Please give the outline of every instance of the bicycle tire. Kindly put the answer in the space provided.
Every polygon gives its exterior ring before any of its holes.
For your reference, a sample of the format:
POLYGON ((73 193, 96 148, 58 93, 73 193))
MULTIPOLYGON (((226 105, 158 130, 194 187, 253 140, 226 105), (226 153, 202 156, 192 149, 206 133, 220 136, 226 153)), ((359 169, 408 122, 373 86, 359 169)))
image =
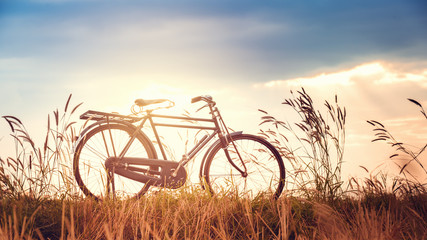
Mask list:
POLYGON ((284 164, 279 152, 268 142, 260 137, 247 134, 234 135, 226 148, 234 164, 243 170, 244 168, 235 150, 234 145, 237 149, 245 164, 247 176, 245 177, 229 162, 223 150, 221 142, 217 142, 208 155, 204 169, 204 176, 207 188, 213 194, 232 194, 236 193, 240 196, 244 196, 254 198, 263 194, 272 194, 273 198, 277 199, 283 190, 286 176, 284 164))
MULTIPOLYGON (((150 184, 141 183, 116 174, 113 175, 115 192, 112 191, 112 186, 108 180, 108 174, 105 168, 105 160, 111 156, 117 156, 122 150, 132 134, 134 133, 136 128, 132 128, 122 124, 115 123, 109 124, 101 125, 89 131, 83 138, 76 148, 73 161, 74 174, 78 185, 85 195, 100 200, 106 197, 112 197, 112 196, 124 198, 137 198, 147 192, 150 187, 150 184)), ((143 133, 139 133, 130 147, 125 156, 128 157, 142 157, 156 159, 157 155, 150 141, 143 133)))

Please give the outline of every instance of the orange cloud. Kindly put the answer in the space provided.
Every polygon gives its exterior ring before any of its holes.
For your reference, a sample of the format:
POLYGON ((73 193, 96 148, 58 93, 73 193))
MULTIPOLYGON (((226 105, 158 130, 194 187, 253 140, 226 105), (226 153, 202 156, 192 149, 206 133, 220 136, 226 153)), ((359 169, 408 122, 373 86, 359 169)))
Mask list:
MULTIPOLYGON (((289 87, 302 86, 307 87, 336 85, 341 86, 351 86, 363 82, 369 82, 376 85, 389 84, 404 82, 412 82, 421 84, 422 87, 427 87, 427 66, 424 71, 417 73, 405 72, 401 69, 393 69, 392 65, 379 62, 372 62, 359 65, 351 69, 337 72, 327 73, 322 73, 315 76, 281 80, 276 80, 265 83, 263 86, 269 88, 274 87, 285 86, 289 87)), ((255 86, 259 88, 259 85, 255 86)))

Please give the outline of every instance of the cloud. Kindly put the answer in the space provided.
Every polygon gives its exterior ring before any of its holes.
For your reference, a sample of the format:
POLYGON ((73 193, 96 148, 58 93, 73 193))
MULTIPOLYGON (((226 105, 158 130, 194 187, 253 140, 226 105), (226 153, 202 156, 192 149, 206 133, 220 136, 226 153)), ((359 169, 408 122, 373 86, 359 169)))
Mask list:
POLYGON ((427 107, 427 95, 425 94, 427 90, 427 64, 422 67, 417 66, 415 72, 413 66, 409 64, 405 68, 396 63, 381 61, 374 62, 361 64, 349 69, 335 72, 323 73, 317 75, 292 79, 276 80, 264 83, 253 84, 253 89, 269 89, 277 94, 286 89, 297 89, 303 87, 312 93, 315 98, 320 99, 332 99, 336 93, 343 104, 351 106, 350 112, 358 116, 359 121, 367 120, 375 118, 380 119, 389 119, 414 117, 415 113, 414 109, 408 107, 407 98, 415 99, 427 107))
MULTIPOLYGON (((20 4, 8 3, 0 16, 0 51, 5 57, 26 56, 35 56, 67 62, 69 66, 81 62, 73 68, 80 68, 84 65, 95 64, 116 59, 128 66, 138 61, 143 62, 143 66, 154 65, 156 72, 164 66, 189 71, 203 71, 209 75, 220 72, 211 69, 221 69, 222 75, 216 78, 222 79, 228 75, 238 81, 255 82, 282 77, 289 78, 310 74, 317 74, 325 69, 333 71, 362 62, 370 62, 376 59, 387 59, 398 60, 402 58, 425 59, 427 32, 424 27, 427 17, 419 12, 421 3, 411 3, 395 1, 366 2, 336 2, 328 4, 321 2, 311 4, 285 1, 268 4, 252 1, 210 1, 204 4, 191 1, 167 1, 160 4, 155 1, 106 1, 103 5, 95 1, 86 2, 70 2, 52 3, 26 3, 23 11, 20 4)), ((140 68, 140 64, 129 68, 140 68)))
MULTIPOLYGON (((374 62, 372 63, 367 63, 359 65, 351 69, 329 73, 324 73, 314 76, 283 80, 276 80, 261 84, 265 87, 269 88, 281 86, 294 87, 300 86, 311 87, 325 87, 333 85, 340 86, 352 86, 366 83, 376 85, 388 85, 400 83, 408 83, 410 82, 418 84, 423 88, 427 88, 427 64, 424 70, 418 73, 406 72, 390 68, 392 64, 384 64, 380 62, 374 62)), ((260 84, 255 84, 254 87, 260 87, 260 84)))
POLYGON ((299 86, 316 86, 339 85, 346 86, 355 84, 354 81, 355 78, 361 78, 366 77, 371 75, 375 75, 384 71, 384 68, 378 63, 370 63, 361 65, 349 70, 332 73, 324 73, 311 77, 299 78, 287 80, 283 80, 271 81, 264 84, 264 86, 269 87, 273 87, 286 85, 290 87, 299 86))

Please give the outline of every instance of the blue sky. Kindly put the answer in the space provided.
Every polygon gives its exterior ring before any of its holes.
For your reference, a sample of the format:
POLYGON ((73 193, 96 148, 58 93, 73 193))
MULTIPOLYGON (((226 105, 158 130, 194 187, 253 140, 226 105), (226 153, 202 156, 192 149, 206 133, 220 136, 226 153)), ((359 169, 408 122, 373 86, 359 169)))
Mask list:
MULTIPOLYGON (((427 105, 427 1, 347 1, 329 0, 307 1, 189 1, 134 1, 0 0, 0 115, 15 115, 27 123, 29 131, 37 135, 45 125, 46 115, 57 107, 62 107, 71 92, 76 103, 85 101, 84 110, 91 108, 107 111, 126 111, 135 98, 164 97, 175 98, 184 105, 186 97, 210 93, 221 104, 231 123, 256 132, 259 117, 255 109, 266 108, 282 117, 286 117, 286 111, 279 103, 289 95, 289 90, 304 86, 319 100, 338 94, 349 110, 349 158, 356 159, 361 145, 368 144, 366 152, 373 152, 379 146, 370 144, 372 137, 369 127, 363 121, 370 119, 389 121, 396 126, 397 131, 409 121, 412 126, 423 126, 416 109, 405 100, 410 96, 427 105), (242 124, 240 118, 251 119, 242 124)), ((401 136, 416 143, 426 139, 407 129, 408 133, 401 136)), ((0 127, 0 138, 8 135, 7 124, 0 127)), ((385 154, 378 153, 376 159, 385 154)), ((0 143, 6 144, 5 138, 0 143)))
POLYGON ((246 81, 256 82, 271 79, 296 77, 352 66, 361 62, 382 59, 397 61, 415 61, 425 59, 427 31, 427 4, 423 1, 272 1, 266 3, 257 1, 32 1, 2 1, 0 38, 2 58, 35 58, 55 63, 59 59, 68 64, 69 69, 101 58, 112 65, 124 64, 128 61, 157 66, 170 64, 186 70, 196 63, 208 69, 221 68, 221 72, 229 72, 241 76, 246 81), (153 55, 161 56, 153 60, 153 55))

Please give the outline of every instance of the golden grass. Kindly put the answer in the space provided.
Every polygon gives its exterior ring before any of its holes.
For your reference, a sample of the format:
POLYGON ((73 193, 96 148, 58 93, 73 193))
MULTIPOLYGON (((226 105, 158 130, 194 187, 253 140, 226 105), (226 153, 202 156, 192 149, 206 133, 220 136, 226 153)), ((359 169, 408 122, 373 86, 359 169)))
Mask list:
POLYGON ((0 229, 0 239, 29 239, 33 238, 46 239, 427 239, 427 194, 419 195, 416 201, 389 196, 389 198, 379 197, 375 200, 366 198, 360 200, 346 199, 333 203, 312 202, 301 199, 282 197, 275 202, 265 195, 253 200, 239 198, 233 195, 221 196, 209 196, 206 192, 192 188, 173 192, 166 190, 142 198, 138 200, 97 202, 91 199, 57 200, 39 200, 28 198, 2 200, 0 207, 2 214, 0 229))

